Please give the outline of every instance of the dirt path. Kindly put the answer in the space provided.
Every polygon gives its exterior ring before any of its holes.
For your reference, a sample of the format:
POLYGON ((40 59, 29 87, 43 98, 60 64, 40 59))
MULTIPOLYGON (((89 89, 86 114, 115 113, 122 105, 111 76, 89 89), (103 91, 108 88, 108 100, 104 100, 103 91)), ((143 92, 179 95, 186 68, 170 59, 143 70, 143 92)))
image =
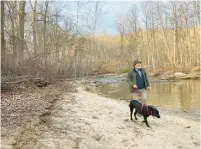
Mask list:
POLYGON ((198 121, 189 120, 175 115, 169 115, 162 110, 160 110, 162 119, 155 119, 149 116, 148 121, 152 128, 147 128, 145 124, 142 121, 142 117, 137 120, 139 121, 130 121, 129 116, 129 110, 128 103, 125 101, 112 100, 95 94, 84 91, 82 88, 78 88, 78 92, 65 95, 63 100, 57 102, 52 109, 51 114, 50 114, 43 118, 46 122, 46 126, 42 128, 43 134, 35 141, 20 148, 45 149, 110 149, 129 149, 133 148, 142 149, 160 149, 164 148, 175 149, 181 148, 186 149, 200 149, 199 133, 200 131, 198 121), (190 126, 190 129, 185 127, 190 126))

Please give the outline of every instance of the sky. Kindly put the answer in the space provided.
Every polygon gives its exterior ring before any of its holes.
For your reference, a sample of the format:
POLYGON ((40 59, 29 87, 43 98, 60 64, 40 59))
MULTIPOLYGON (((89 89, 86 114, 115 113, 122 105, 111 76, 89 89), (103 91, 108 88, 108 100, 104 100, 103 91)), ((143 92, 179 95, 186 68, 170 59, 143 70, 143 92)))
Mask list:
POLYGON ((129 8, 130 10, 133 4, 139 5, 139 2, 133 1, 126 1, 128 2, 120 1, 111 1, 109 2, 105 2, 105 7, 107 14, 103 16, 102 27, 101 26, 100 30, 103 30, 105 27, 109 33, 112 34, 118 34, 116 27, 116 19, 118 16, 122 16, 126 15, 127 12, 128 14, 129 8))
MULTIPOLYGON (((125 15, 132 6, 134 4, 136 4, 138 7, 140 3, 141 2, 133 1, 101 1, 101 4, 103 13, 99 19, 98 23, 97 34, 102 34, 106 31, 109 35, 113 35, 118 34, 116 27, 116 19, 118 16, 122 16, 125 15)), ((76 17, 76 11, 77 5, 75 1, 64 1, 59 3, 63 4, 61 5, 68 7, 63 12, 73 16, 74 17, 76 17)), ((87 4, 89 9, 93 7, 89 5, 91 4, 87 4)), ((83 3, 86 1, 80 1, 83 3)), ((85 7, 84 5, 83 7, 85 7)))
MULTIPOLYGON (((139 22, 142 23, 143 19, 141 8, 141 2, 144 0, 134 1, 136 0, 120 1, 114 1, 108 0, 110 1, 100 1, 101 8, 103 13, 99 18, 97 25, 96 34, 101 35, 99 34, 104 34, 106 33, 110 35, 114 35, 118 34, 116 22, 117 18, 126 18, 123 16, 127 16, 131 8, 134 4, 137 6, 137 12, 139 16, 139 22)), ((64 17, 67 17, 71 19, 71 20, 75 22, 76 21, 77 7, 77 1, 63 0, 54 0, 54 2, 50 0, 51 1, 52 9, 57 9, 61 10, 61 14, 63 17, 60 21, 59 23, 62 28, 62 22, 64 17)), ((89 19, 90 14, 88 14, 90 9, 92 12, 95 7, 94 8, 95 1, 80 0, 81 6, 82 16, 79 16, 79 18, 80 28, 81 28, 85 31, 87 30, 89 25, 87 27, 86 25, 86 21, 88 17, 89 19)), ((44 0, 38 0, 42 3, 44 3, 44 0)), ((166 1, 164 0, 158 0, 161 1, 166 1)), ((94 23, 90 23, 88 24, 92 24, 94 23)))

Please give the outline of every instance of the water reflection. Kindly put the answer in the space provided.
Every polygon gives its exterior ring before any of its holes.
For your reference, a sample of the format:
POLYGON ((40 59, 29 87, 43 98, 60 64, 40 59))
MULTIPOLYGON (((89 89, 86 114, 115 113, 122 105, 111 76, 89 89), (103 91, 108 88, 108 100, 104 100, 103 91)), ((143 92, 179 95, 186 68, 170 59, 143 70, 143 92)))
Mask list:
POLYGON ((188 82, 183 83, 185 84, 178 85, 177 90, 178 88, 178 93, 181 106, 181 107, 184 111, 189 112, 191 105, 191 103, 196 94, 196 88, 200 89, 199 88, 199 87, 198 85, 195 89, 195 86, 196 84, 188 82))
MULTIPOLYGON (((151 86, 152 88, 151 90, 148 94, 148 104, 150 104, 163 107, 174 108, 180 108, 184 111, 189 112, 194 110, 199 111, 200 107, 200 81, 198 80, 183 80, 174 82, 163 81, 151 82, 151 86)), ((122 82, 115 85, 113 84, 105 84, 100 88, 101 92, 109 97, 119 99, 129 100, 132 97, 129 91, 129 88, 127 83, 126 82, 122 82)))

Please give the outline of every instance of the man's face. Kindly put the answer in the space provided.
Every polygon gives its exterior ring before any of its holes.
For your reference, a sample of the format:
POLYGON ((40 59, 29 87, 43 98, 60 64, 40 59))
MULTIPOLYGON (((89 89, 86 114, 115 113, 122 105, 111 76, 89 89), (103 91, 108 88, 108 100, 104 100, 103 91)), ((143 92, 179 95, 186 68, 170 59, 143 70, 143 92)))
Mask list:
POLYGON ((135 66, 135 68, 142 68, 141 65, 141 63, 137 63, 135 66))

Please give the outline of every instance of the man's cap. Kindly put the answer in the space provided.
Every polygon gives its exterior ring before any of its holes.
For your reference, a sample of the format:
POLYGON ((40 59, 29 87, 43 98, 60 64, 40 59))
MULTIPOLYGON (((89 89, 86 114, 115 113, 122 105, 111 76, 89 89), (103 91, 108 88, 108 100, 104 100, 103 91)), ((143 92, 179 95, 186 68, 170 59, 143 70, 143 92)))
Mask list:
POLYGON ((133 64, 134 66, 139 63, 141 63, 141 61, 139 60, 134 60, 133 64))

